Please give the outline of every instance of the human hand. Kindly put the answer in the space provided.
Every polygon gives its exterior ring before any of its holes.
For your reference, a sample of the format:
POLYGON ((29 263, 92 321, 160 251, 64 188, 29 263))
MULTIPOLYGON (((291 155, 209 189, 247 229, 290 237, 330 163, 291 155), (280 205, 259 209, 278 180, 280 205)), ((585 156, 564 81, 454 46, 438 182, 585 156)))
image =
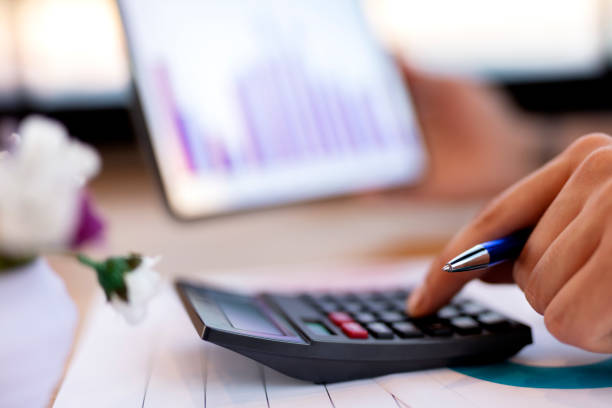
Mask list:
POLYGON ((433 263, 424 282, 409 299, 409 311, 414 316, 423 316, 433 312, 446 303, 469 281, 476 278, 489 282, 515 282, 524 292, 527 300, 536 311, 544 316, 546 327, 560 341, 594 352, 612 352, 612 270, 610 266, 612 258, 612 137, 601 134, 591 134, 577 140, 561 154, 540 169, 509 188, 495 199, 468 225, 455 236, 433 263), (451 274, 440 270, 448 260, 477 243, 504 236, 516 230, 536 225, 518 259, 514 263, 507 262, 485 270, 451 274))
POLYGON ((497 193, 536 168, 539 163, 537 144, 540 130, 537 121, 516 109, 499 90, 487 85, 466 80, 459 80, 432 76, 400 63, 407 81, 430 155, 429 170, 418 192, 425 195, 442 196, 470 196, 497 193))

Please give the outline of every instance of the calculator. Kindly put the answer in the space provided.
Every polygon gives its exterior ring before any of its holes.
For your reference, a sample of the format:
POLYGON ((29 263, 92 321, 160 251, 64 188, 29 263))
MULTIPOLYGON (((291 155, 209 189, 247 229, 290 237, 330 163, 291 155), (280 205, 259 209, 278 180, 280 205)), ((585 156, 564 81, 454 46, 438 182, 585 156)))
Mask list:
POLYGON ((532 342, 531 330, 528 326, 507 317, 471 299, 457 298, 433 315, 421 318, 412 318, 404 311, 409 289, 398 289, 385 291, 330 293, 309 293, 296 295, 274 294, 243 295, 180 280, 175 285, 181 300, 200 337, 204 340, 234 351, 292 377, 317 383, 327 383, 364 378, 399 372, 438 367, 494 363, 508 358, 532 342))

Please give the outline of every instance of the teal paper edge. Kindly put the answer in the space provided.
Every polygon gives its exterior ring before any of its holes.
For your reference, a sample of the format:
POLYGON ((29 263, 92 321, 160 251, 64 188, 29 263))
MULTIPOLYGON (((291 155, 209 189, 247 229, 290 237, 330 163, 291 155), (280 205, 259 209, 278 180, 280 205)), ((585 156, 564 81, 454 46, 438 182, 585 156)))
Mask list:
POLYGON ((565 389, 580 389, 612 387, 612 357, 599 362, 585 365, 562 367, 549 367, 531 366, 510 362, 505 362, 497 364, 478 366, 452 367, 452 369, 465 375, 486 381, 510 386, 536 388, 565 389))

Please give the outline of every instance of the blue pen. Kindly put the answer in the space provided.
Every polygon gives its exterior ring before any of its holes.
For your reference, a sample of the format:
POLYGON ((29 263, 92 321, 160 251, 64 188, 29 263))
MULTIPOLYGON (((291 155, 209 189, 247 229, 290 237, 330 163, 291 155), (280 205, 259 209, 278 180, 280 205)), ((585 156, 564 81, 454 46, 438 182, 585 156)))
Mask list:
POLYGON ((519 255, 532 231, 532 228, 525 228, 505 237, 490 241, 478 244, 449 261, 442 269, 447 272, 459 272, 483 269, 487 268, 505 261, 516 259, 519 255))

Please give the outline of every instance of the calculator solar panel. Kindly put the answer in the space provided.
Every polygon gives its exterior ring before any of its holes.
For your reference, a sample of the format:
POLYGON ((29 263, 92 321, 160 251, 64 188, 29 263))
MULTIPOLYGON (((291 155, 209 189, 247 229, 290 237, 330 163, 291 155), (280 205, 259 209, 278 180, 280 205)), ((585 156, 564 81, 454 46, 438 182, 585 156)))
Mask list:
POLYGON ((405 303, 410 291, 403 289, 380 292, 354 293, 312 293, 296 295, 262 294, 254 296, 246 296, 180 281, 176 285, 182 301, 199 335, 205 340, 235 351, 293 377, 318 383, 325 383, 371 377, 390 373, 445 366, 480 364, 498 362, 510 357, 532 341, 530 328, 495 311, 473 300, 462 298, 456 299, 433 315, 415 319, 405 313, 405 303))

